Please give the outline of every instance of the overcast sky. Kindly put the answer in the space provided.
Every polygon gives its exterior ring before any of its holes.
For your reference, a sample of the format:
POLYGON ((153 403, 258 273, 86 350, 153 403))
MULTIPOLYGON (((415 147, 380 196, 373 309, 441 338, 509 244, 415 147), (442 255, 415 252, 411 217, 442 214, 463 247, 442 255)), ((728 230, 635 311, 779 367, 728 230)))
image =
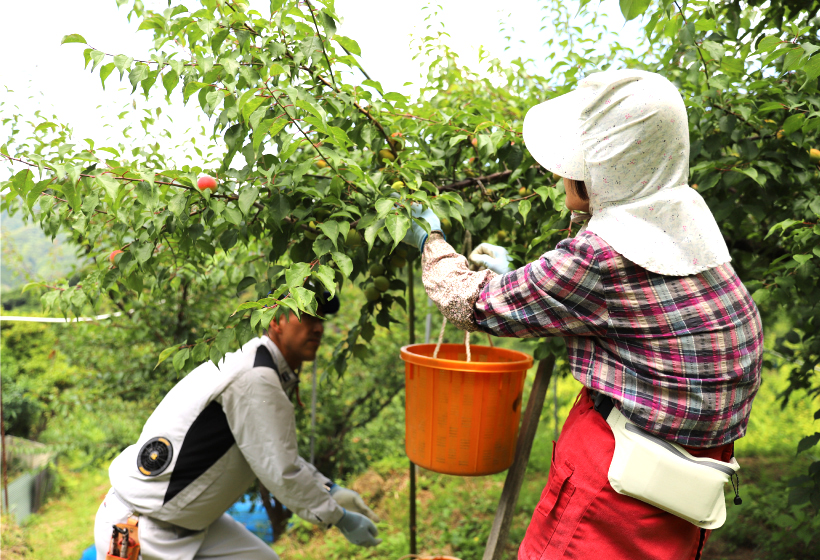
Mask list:
MULTIPOLYGON (((161 107, 175 122, 170 126, 178 140, 189 127, 201 128, 197 121, 200 110, 195 100, 183 107, 178 87, 171 112, 161 97, 149 102, 138 94, 131 96, 127 76, 119 83, 116 70, 108 79, 105 92, 101 87, 98 73, 83 70, 83 46, 77 44, 59 45, 62 36, 72 33, 82 34, 91 46, 109 53, 122 53, 137 58, 147 58, 154 34, 147 31, 136 32, 139 22, 126 20, 127 10, 117 8, 115 0, 29 0, 25 2, 5 2, 4 21, 16 23, 6 26, 0 36, 0 52, 4 53, 4 63, 0 69, 0 101, 7 102, 1 112, 8 113, 15 104, 23 113, 32 115, 38 107, 47 115, 56 114, 59 120, 73 126, 75 142, 84 147, 83 138, 95 138, 98 148, 108 136, 119 142, 125 123, 116 119, 124 106, 135 100, 138 108, 161 107)), ((356 40, 362 48, 362 64, 371 77, 381 82, 386 91, 413 91, 404 82, 418 82, 419 66, 409 48, 412 36, 426 34, 427 1, 407 0, 400 3, 381 0, 336 0, 337 13, 346 20, 338 32, 356 40)), ((479 46, 505 61, 520 57, 543 60, 549 53, 544 44, 550 29, 541 31, 543 2, 526 0, 510 3, 482 0, 441 0, 438 19, 451 37, 447 43, 461 56, 461 62, 475 69, 479 46), (508 42, 500 30, 500 21, 508 21, 507 30, 513 30, 514 41, 508 42)), ((640 38, 635 21, 625 26, 616 0, 604 0, 597 10, 610 16, 608 26, 618 32, 626 44, 640 38)), ((143 131, 136 126, 129 144, 140 142, 143 131)), ((164 6, 165 2, 147 0, 146 5, 164 6)), ((7 132, 0 128, 0 143, 4 142, 7 132)), ((362 79, 351 76, 348 81, 362 79)))

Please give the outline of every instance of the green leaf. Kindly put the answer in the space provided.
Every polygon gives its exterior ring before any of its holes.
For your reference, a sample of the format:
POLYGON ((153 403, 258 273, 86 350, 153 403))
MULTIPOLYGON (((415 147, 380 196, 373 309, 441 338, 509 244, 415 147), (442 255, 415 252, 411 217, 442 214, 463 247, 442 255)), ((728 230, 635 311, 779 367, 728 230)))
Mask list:
POLYGON ((155 369, 172 354, 178 350, 178 346, 174 345, 163 350, 160 354, 157 362, 154 368, 155 369))
POLYGON ((263 97, 252 97, 242 108, 242 116, 244 121, 248 121, 251 114, 264 103, 270 100, 263 97))
POLYGON ((155 189, 152 188, 151 184, 145 181, 139 181, 135 189, 138 201, 149 210, 154 211, 157 207, 159 202, 158 198, 158 194, 155 189))
POLYGON ((761 115, 775 110, 779 110, 784 108, 782 102, 774 101, 769 101, 760 106, 757 112, 761 115))
POLYGON ((349 277, 353 270, 353 264, 351 259, 346 255, 342 253, 338 252, 334 252, 330 254, 342 273, 344 277, 349 277))
POLYGON ((721 44, 710 40, 706 40, 702 42, 701 46, 704 50, 708 52, 712 59, 719 61, 723 58, 725 51, 725 47, 721 44))
POLYGON ((798 48, 794 48, 789 51, 786 56, 784 60, 783 66, 781 70, 784 73, 800 68, 802 65, 803 58, 805 53, 802 49, 798 48))
POLYGON ((339 224, 335 221, 326 221, 319 224, 319 228, 333 243, 338 249, 337 240, 339 232, 339 224))
POLYGON ((291 210, 290 203, 286 195, 277 192, 272 196, 273 200, 269 203, 268 207, 272 217, 278 222, 281 222, 290 214, 291 210))
POLYGON ((255 186, 243 189, 239 196, 238 205, 243 214, 247 215, 249 210, 256 200, 258 194, 258 190, 255 186))
POLYGON ((321 13, 322 23, 325 30, 325 33, 328 39, 332 38, 335 34, 337 29, 335 21, 332 16, 329 15, 326 10, 322 10, 321 13))
POLYGON ((403 240, 411 224, 409 218, 402 212, 396 212, 392 213, 389 213, 385 219, 385 226, 388 232, 394 240, 393 249, 403 240))
POLYGON ((167 95, 171 96, 170 95, 178 83, 179 81, 179 76, 176 71, 171 70, 163 75, 162 82, 165 89, 166 89, 167 95))
POLYGON ((176 216, 179 217, 186 208, 187 204, 187 195, 185 191, 178 192, 169 202, 168 205, 169 210, 176 216))
POLYGON ((240 225, 242 220, 242 216, 241 212, 237 209, 233 207, 228 207, 223 211, 223 216, 225 220, 234 225, 240 225))
POLYGON ((217 26, 217 23, 211 19, 200 18, 196 22, 197 25, 204 34, 208 35, 212 33, 217 26))
POLYGON ((87 44, 87 42, 82 35, 76 34, 68 34, 70 35, 65 35, 62 39, 60 44, 76 43, 87 44))
POLYGON ((814 55, 802 69, 806 74, 806 80, 801 88, 811 81, 815 81, 819 75, 820 77, 820 55, 814 55))
POLYGON ((237 297, 249 287, 257 283, 257 279, 251 276, 245 276, 238 284, 236 289, 237 297))
POLYGON ((315 315, 318 307, 314 292, 303 287, 297 287, 291 290, 291 296, 296 302, 300 309, 312 315, 315 315))
POLYGON ((101 83, 104 90, 105 88, 105 81, 114 69, 116 65, 112 62, 102 66, 100 69, 100 75, 101 83))
POLYGON ((731 81, 729 76, 721 74, 721 75, 714 76, 710 77, 708 83, 713 87, 720 90, 723 90, 728 88, 731 81))
POLYGON ((86 62, 85 66, 86 68, 89 62, 93 62, 92 67, 92 72, 100 63, 104 58, 105 54, 102 52, 94 49, 88 48, 84 52, 86 62))
POLYGON ((680 28, 679 35, 679 39, 682 44, 689 46, 693 46, 694 44, 695 33, 694 24, 691 22, 685 24, 680 28))
POLYGON ((793 255, 793 259, 799 263, 799 265, 803 265, 804 264, 813 258, 813 255, 805 254, 796 254, 798 255, 793 255))
POLYGON ((375 239, 377 235, 384 225, 384 219, 380 219, 375 222, 369 225, 365 230, 364 237, 368 245, 368 250, 372 249, 375 239))
POLYGON ((133 87, 132 94, 136 89, 141 81, 148 77, 149 69, 147 65, 142 64, 138 64, 129 72, 129 80, 133 87))
POLYGON ((468 136, 465 134, 461 134, 459 135, 453 136, 449 141, 449 146, 452 147, 463 141, 467 140, 468 136))
POLYGON ((186 84, 183 90, 183 102, 186 103, 192 94, 209 85, 199 82, 190 82, 186 84))
POLYGON ((315 240, 312 246, 312 249, 317 257, 320 257, 330 252, 334 249, 334 245, 330 239, 324 238, 320 238, 315 240))
POLYGON ((740 75, 744 74, 745 70, 744 62, 738 58, 730 57, 724 57, 721 62, 721 69, 725 72, 732 74, 736 74, 740 75))
POLYGON ((783 133, 787 136, 791 134, 801 128, 805 119, 805 113, 797 113, 787 118, 783 125, 783 133))
POLYGON ((173 365, 176 371, 180 371, 184 366, 190 354, 190 348, 183 348, 177 352, 174 356, 173 361, 173 365))
POLYGON ((757 45, 756 52, 767 52, 771 51, 779 46, 782 41, 778 36, 771 35, 766 37, 759 41, 757 45))
POLYGON ((331 267, 324 265, 320 265, 314 270, 313 274, 330 293, 330 298, 334 297, 336 288, 335 273, 331 267))
POLYGON ((140 242, 131 245, 131 252, 135 255, 136 259, 139 264, 143 264, 149 260, 153 254, 154 246, 152 243, 146 242, 140 242))
POLYGON ((311 273, 311 269, 308 263, 294 263, 285 271, 286 283, 289 289, 292 290, 296 287, 303 286, 305 280, 311 273))
POLYGON ((237 229, 230 228, 232 229, 225 230, 220 237, 220 245, 226 252, 230 250, 237 242, 239 233, 237 229))
POLYGON ((114 56, 114 63, 116 67, 120 72, 120 80, 123 77, 126 70, 130 69, 131 65, 134 59, 125 55, 120 54, 114 56))
POLYGON ((642 15, 646 11, 650 4, 650 0, 619 0, 620 8, 627 22, 642 15))
POLYGON ((758 173, 756 169, 750 167, 748 168, 734 168, 733 171, 741 173, 747 175, 755 181, 762 186, 766 181, 766 177, 758 173))
POLYGON ((219 362, 225 354, 220 353, 218 347, 214 344, 212 344, 209 350, 209 358, 213 364, 218 366, 219 362))
POLYGON ((121 187, 120 182, 112 178, 108 175, 103 174, 96 177, 96 181, 99 186, 101 186, 110 197, 113 203, 116 203, 120 188, 121 187))
POLYGON ((254 151, 257 152, 262 141, 267 134, 268 130, 273 122, 274 119, 265 119, 254 129, 253 134, 252 143, 254 151))
POLYGON ((798 445, 797 453, 798 454, 811 448, 815 446, 820 440, 820 432, 816 432, 815 434, 802 438, 798 445))
POLYGON ((375 208, 377 212, 377 217, 380 219, 386 216, 394 207, 398 199, 392 198, 383 198, 375 202, 375 208))
POLYGON ((810 43, 803 43, 799 46, 804 50, 806 57, 809 57, 820 49, 818 46, 810 43))
MULTIPOLYGON (((244 303, 237 307, 234 314, 237 312, 246 310, 251 309, 259 309, 263 306, 259 302, 253 301, 249 301, 244 303)), ((237 296, 239 296, 241 292, 237 291, 237 296)))
POLYGON ((251 318, 251 327, 252 329, 256 328, 256 324, 260 324, 266 331, 270 323, 273 318, 275 312, 275 308, 268 308, 266 309, 258 309, 253 312, 251 318))
POLYGON ((239 68, 239 63, 235 60, 229 57, 224 56, 219 58, 219 62, 222 66, 226 73, 230 76, 234 76, 238 72, 239 68))
POLYGON ((529 199, 524 199, 519 202, 518 210, 522 217, 523 223, 526 223, 527 216, 531 209, 531 203, 529 199))
POLYGON ((227 329, 227 328, 220 331, 217 335, 214 343, 221 353, 225 354, 232 350, 232 344, 235 339, 235 333, 234 329, 227 329))
POLYGON ((396 103, 407 103, 408 99, 400 93, 394 92, 389 92, 384 95, 384 99, 396 103))
POLYGON ((361 56, 361 50, 357 42, 349 38, 339 35, 337 35, 332 38, 339 43, 345 50, 354 55, 361 56))

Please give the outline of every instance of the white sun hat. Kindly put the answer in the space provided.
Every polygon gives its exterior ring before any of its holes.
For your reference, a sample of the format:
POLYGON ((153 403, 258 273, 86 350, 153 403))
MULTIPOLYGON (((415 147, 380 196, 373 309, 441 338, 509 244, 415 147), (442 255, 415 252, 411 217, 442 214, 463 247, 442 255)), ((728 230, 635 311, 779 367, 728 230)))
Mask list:
POLYGON ((728 249, 712 214, 702 197, 688 185, 689 139, 687 114, 681 95, 672 83, 658 74, 636 70, 614 70, 592 74, 579 82, 575 90, 531 108, 525 118, 523 132, 525 143, 536 161, 546 169, 563 177, 584 181, 590 198, 591 218, 586 228, 601 237, 623 256, 646 269, 659 274, 681 276, 694 274, 730 261, 728 249))

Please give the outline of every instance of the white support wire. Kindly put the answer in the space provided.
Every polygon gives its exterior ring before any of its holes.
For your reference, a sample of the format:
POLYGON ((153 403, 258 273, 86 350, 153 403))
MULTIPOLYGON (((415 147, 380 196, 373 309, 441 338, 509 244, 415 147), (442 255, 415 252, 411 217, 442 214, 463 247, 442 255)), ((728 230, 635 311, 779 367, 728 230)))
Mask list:
POLYGON ((99 315, 94 317, 60 318, 30 317, 20 316, 6 316, 0 315, 0 321, 32 322, 41 323, 64 323, 87 322, 92 322, 104 320, 115 317, 121 316, 123 312, 115 312, 117 313, 99 315))

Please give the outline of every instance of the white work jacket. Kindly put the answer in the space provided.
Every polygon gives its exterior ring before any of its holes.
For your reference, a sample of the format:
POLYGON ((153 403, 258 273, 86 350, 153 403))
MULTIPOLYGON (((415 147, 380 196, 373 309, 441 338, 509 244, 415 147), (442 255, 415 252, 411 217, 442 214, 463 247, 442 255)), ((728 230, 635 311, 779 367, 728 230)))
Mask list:
POLYGON ((146 422, 138 442, 124 450, 112 463, 109 470, 110 481, 117 495, 137 512, 190 530, 202 530, 221 516, 249 487, 257 477, 283 505, 301 517, 315 524, 335 524, 343 515, 343 510, 328 493, 326 486, 330 481, 298 454, 294 410, 282 384, 291 386, 297 378, 272 340, 264 336, 247 342, 239 351, 226 355, 217 368, 210 360, 194 369, 167 394, 146 422))

